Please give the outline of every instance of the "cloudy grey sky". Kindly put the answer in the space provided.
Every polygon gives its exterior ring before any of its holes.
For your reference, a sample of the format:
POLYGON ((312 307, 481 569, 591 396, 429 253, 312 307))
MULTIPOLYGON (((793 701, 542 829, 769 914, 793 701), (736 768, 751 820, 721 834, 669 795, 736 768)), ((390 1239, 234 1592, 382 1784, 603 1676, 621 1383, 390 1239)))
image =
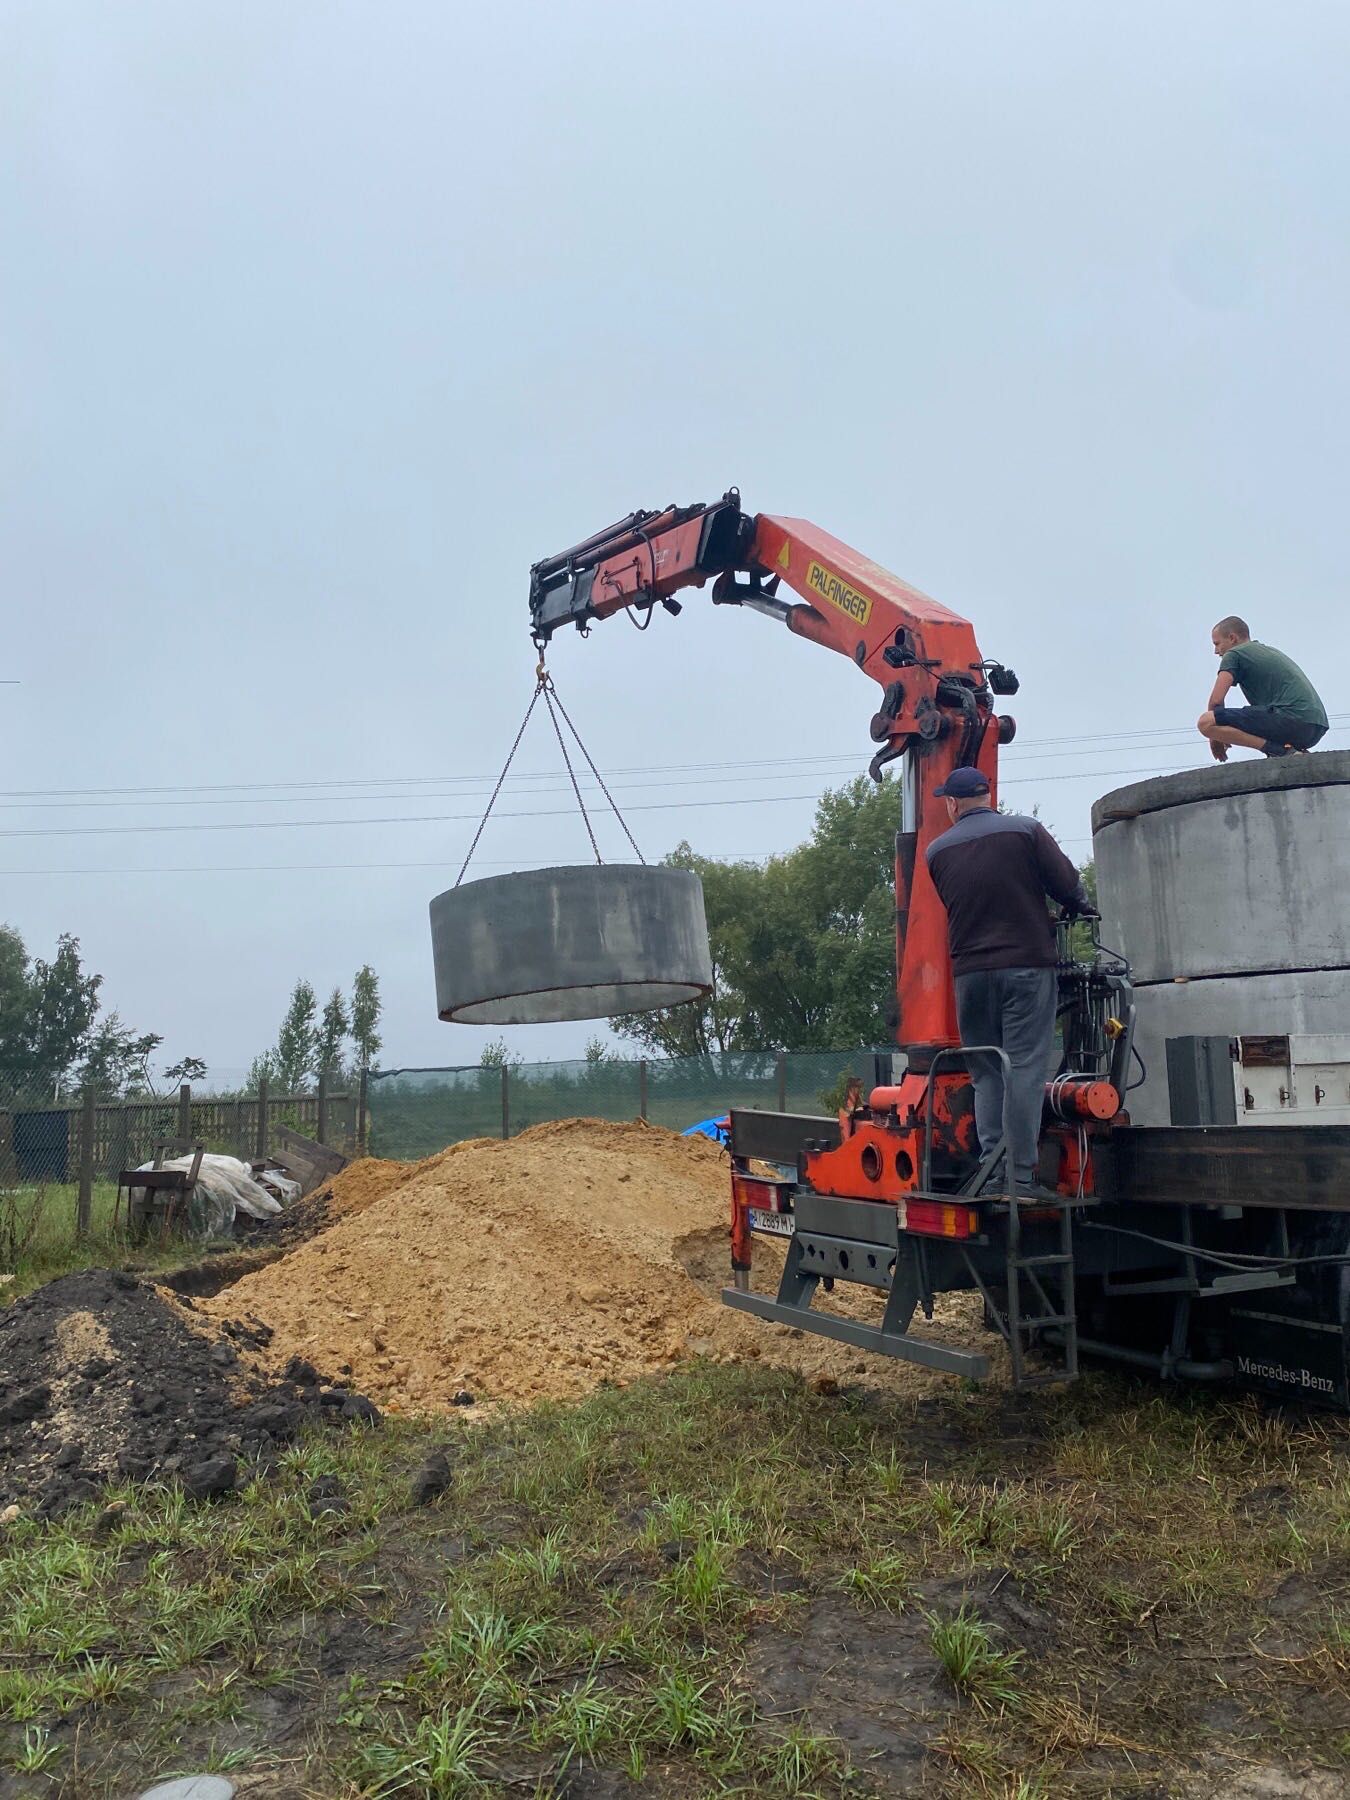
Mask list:
MULTIPOLYGON (((123 1017, 221 1069, 241 1066, 272 1037, 290 983, 303 972, 323 991, 368 959, 383 977, 388 1063, 475 1061, 485 1033, 435 1020, 425 903, 452 878, 532 685, 525 599, 529 564, 635 507, 712 497, 737 482, 751 508, 806 515, 974 620, 983 647, 1023 676, 1004 797, 1039 812, 1084 857, 1091 800, 1127 775, 1196 761, 1190 727, 1213 679, 1208 626, 1232 609, 1303 661, 1350 724, 1344 665, 1350 9, 1335 2, 948 0, 875 4, 687 0, 677 9, 577 0, 539 7, 355 0, 0 0, 0 564, 5 622, 1 696, 0 911, 39 952, 74 930, 123 1017)), ((874 689, 847 662, 697 597, 640 643, 620 619, 551 656, 560 689, 653 857, 686 837, 708 854, 766 855, 804 836, 818 791, 865 765, 874 689)), ((505 818, 484 836, 481 872, 582 854, 543 733, 524 748, 505 818)), ((508 1033, 527 1056, 576 1054, 589 1026, 508 1033)))

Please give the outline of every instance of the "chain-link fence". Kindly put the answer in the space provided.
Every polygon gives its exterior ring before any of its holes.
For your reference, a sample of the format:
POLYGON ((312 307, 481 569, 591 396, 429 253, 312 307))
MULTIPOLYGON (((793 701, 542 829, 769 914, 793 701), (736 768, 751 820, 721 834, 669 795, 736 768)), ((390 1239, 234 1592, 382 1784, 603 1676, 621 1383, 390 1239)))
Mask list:
POLYGON ((59 1184, 76 1181, 83 1165, 100 1181, 152 1159, 159 1144, 169 1141, 203 1142, 207 1150, 247 1159, 266 1155, 280 1125, 343 1150, 354 1147, 357 1135, 357 1096, 347 1093, 196 1098, 188 1088, 169 1096, 86 1102, 84 1096, 60 1099, 40 1090, 6 1088, 0 1080, 0 1188, 39 1183, 59 1184))
POLYGON ((202 1143, 208 1151, 250 1160, 277 1150, 282 1127, 349 1153, 358 1149, 359 1103, 356 1093, 319 1091, 297 1095, 262 1094, 198 1097, 186 1086, 169 1095, 107 1101, 91 1094, 64 1095, 52 1085, 0 1071, 0 1272, 7 1272, 84 1237, 104 1233, 114 1220, 119 1174, 152 1161, 162 1145, 171 1157, 178 1145, 202 1143))
POLYGON ((618 1120, 641 1118, 677 1130, 726 1114, 732 1107, 810 1113, 830 1112, 841 1103, 842 1087, 851 1073, 872 1080, 875 1054, 871 1049, 817 1053, 731 1052, 673 1059, 574 1061, 371 1072, 368 1087, 369 1149, 374 1156, 417 1160, 467 1138, 512 1136, 540 1122, 578 1116, 618 1120))

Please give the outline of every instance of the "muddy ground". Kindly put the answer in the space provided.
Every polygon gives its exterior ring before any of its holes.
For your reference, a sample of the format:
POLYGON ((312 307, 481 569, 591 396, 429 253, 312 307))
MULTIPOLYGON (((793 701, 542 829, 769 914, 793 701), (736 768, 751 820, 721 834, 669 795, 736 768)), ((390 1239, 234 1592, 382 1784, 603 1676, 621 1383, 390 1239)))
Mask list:
POLYGON ((789 1373, 706 1365, 511 1418, 319 1434, 282 1451, 277 1478, 186 1509, 167 1488, 123 1487, 111 1525, 92 1507, 0 1537, 0 1580, 27 1599, 0 1634, 0 1759, 10 1761, 0 1800, 39 1795, 128 1796, 136 1779, 187 1767, 226 1767, 241 1793, 287 1800, 384 1795, 753 1795, 1226 1796, 1230 1800, 1330 1800, 1350 1785, 1350 1445, 1339 1424, 1279 1417, 1243 1404, 1180 1402, 1111 1378, 1021 1400, 989 1390, 905 1400, 859 1390, 820 1394, 789 1373), (47 1768, 20 1776, 15 1765, 32 1745, 52 1755, 47 1768))

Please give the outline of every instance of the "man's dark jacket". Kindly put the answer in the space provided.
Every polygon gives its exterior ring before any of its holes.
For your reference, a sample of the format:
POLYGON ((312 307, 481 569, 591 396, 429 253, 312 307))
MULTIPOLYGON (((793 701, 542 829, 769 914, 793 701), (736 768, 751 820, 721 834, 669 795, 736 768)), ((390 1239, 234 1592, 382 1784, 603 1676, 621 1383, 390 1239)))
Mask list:
POLYGON ((1075 911, 1090 906, 1077 870, 1039 821, 978 808, 966 814, 927 847, 928 868, 947 913, 954 976, 988 969, 1053 967, 1057 961, 1054 931, 1046 905, 1047 894, 1075 911))

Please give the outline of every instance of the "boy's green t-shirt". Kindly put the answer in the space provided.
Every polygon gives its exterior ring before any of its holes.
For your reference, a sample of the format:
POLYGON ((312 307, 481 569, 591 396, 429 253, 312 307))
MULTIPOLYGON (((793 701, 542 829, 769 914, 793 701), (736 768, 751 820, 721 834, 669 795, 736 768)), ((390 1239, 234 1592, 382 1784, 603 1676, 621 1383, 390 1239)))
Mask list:
POLYGON ((1309 679, 1292 659, 1275 648, 1256 641, 1247 641, 1228 650, 1220 660, 1220 671, 1231 673, 1249 705, 1275 711, 1312 726, 1327 728, 1328 718, 1321 700, 1309 679))

